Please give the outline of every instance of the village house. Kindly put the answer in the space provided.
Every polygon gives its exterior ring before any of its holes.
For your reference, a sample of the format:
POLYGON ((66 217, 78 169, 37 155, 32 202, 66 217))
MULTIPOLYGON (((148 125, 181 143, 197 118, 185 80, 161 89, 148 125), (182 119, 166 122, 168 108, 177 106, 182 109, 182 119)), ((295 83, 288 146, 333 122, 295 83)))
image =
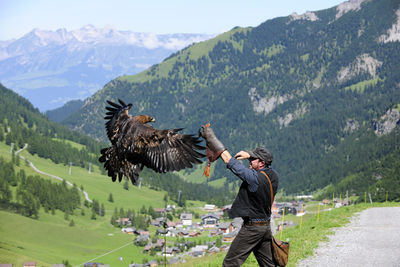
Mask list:
POLYGON ((184 238, 189 236, 189 234, 187 230, 183 229, 184 230, 180 230, 177 235, 181 237, 185 237, 184 238))
POLYGON ((169 230, 163 228, 159 228, 156 230, 156 234, 161 235, 167 234, 169 230))
POLYGON ((172 205, 168 204, 166 208, 166 212, 173 212, 171 211, 175 210, 176 206, 175 208, 175 205, 172 205))
POLYGON ((238 231, 234 231, 230 233, 229 233, 225 235, 224 234, 223 241, 228 242, 232 242, 238 233, 238 231))
POLYGON ((219 248, 214 246, 215 247, 211 247, 208 251, 210 254, 219 253, 220 251, 220 249, 219 248))
POLYGON ((164 215, 165 211, 165 208, 155 208, 154 211, 162 215, 164 215))
POLYGON ((122 227, 121 232, 133 235, 136 231, 136 228, 134 227, 126 227, 128 228, 123 228, 122 227))
POLYGON ((146 245, 149 239, 149 236, 147 235, 139 235, 141 236, 137 236, 137 237, 134 242, 135 242, 135 245, 143 246, 147 246, 146 245))
POLYGON ((168 257, 172 257, 181 251, 180 250, 180 249, 176 247, 168 247, 164 250, 166 251, 162 251, 162 255, 168 257))
POLYGON ((213 214, 217 215, 219 218, 220 219, 222 219, 224 216, 224 212, 222 211, 215 211, 213 214))
POLYGON ((213 211, 216 210, 216 206, 212 204, 205 204, 204 209, 205 210, 209 211, 213 211))
POLYGON ((229 249, 230 246, 225 244, 221 246, 220 249, 221 251, 225 251, 229 249))
POLYGON ((171 247, 167 247, 166 249, 165 247, 165 252, 163 249, 162 254, 163 256, 170 257, 174 256, 174 252, 172 248, 171 247))
POLYGON ((192 217, 193 217, 191 213, 182 213, 180 216, 180 220, 181 220, 183 225, 186 226, 191 226, 192 224, 192 217))
POLYGON ((164 219, 163 217, 159 217, 155 219, 154 219, 151 224, 158 227, 161 226, 162 226, 162 221, 163 223, 164 219))
POLYGON ((0 264, 0 267, 13 267, 13 265, 11 264, 0 264))
POLYGON ((176 223, 172 221, 167 221, 167 226, 168 230, 171 230, 175 228, 176 227, 176 223))
POLYGON ((139 230, 137 231, 140 236, 149 236, 150 234, 150 232, 149 231, 139 230))
POLYGON ((175 229, 168 229, 168 231, 166 235, 167 236, 176 237, 178 235, 179 231, 175 229))
POLYGON ((191 232, 189 233, 189 237, 197 237, 201 235, 200 232, 194 231, 196 232, 191 232))
POLYGON ((166 242, 162 239, 158 239, 156 243, 153 243, 145 246, 144 251, 148 252, 152 250, 159 251, 161 251, 164 246, 164 242, 166 242))
POLYGON ((36 267, 36 262, 24 262, 23 267, 36 267))
POLYGON ((183 226, 183 224, 181 220, 180 220, 176 222, 175 223, 175 228, 182 228, 183 226))
POLYGON ((221 234, 222 234, 219 230, 215 229, 211 229, 209 232, 209 237, 217 236, 221 234))
MULTIPOLYGON (((65 267, 65 264, 53 264, 52 267, 65 267)), ((1 267, 1 264, 0 266, 1 267)))
POLYGON ((330 200, 328 199, 323 199, 322 202, 323 205, 329 205, 330 204, 330 200))
POLYGON ((203 215, 201 218, 203 226, 204 227, 216 227, 216 226, 219 222, 219 216, 218 216, 214 214, 205 214, 207 215, 203 215))
POLYGON ((127 225, 131 225, 131 221, 130 218, 117 218, 115 222, 120 225, 125 225, 123 226, 127 225))
POLYGON ((84 267, 110 267, 110 265, 97 262, 88 262, 84 264, 84 267))
POLYGON ((196 246, 191 248, 191 252, 189 253, 191 253, 193 257, 199 257, 204 256, 207 250, 208 250, 208 246, 204 245, 196 245, 196 246))
POLYGON ((150 261, 146 264, 144 265, 147 267, 147 266, 152 267, 158 266, 158 262, 156 260, 152 260, 150 261))
POLYGON ((220 223, 218 226, 218 230, 222 232, 223 234, 227 234, 233 231, 234 230, 232 224, 229 222, 223 222, 225 223, 220 223))

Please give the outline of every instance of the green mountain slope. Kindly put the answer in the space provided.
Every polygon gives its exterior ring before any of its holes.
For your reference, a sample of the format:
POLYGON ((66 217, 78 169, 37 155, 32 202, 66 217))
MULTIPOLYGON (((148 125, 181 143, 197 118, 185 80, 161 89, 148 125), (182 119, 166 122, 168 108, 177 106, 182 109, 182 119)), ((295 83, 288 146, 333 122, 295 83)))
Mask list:
POLYGON ((83 100, 71 100, 61 107, 53 110, 46 111, 46 114, 49 119, 56 122, 60 122, 62 121, 81 108, 83 104, 83 100))
POLYGON ((179 178, 186 175, 184 171, 178 175, 173 173, 161 175, 148 170, 142 172, 141 187, 131 185, 127 182, 113 183, 104 173, 102 166, 96 164, 100 147, 105 146, 83 134, 73 132, 66 127, 50 121, 26 100, 10 90, 0 85, 0 234, 2 238, 0 245, 0 262, 20 265, 25 261, 35 261, 40 265, 46 266, 67 260, 74 265, 81 264, 116 249, 119 249, 100 258, 115 267, 120 264, 119 257, 123 257, 127 264, 157 258, 157 256, 142 253, 144 248, 132 245, 132 236, 121 233, 121 229, 110 224, 120 217, 132 217, 135 227, 142 229, 149 228, 153 236, 157 228, 149 224, 153 218, 160 215, 155 213, 153 209, 165 207, 166 201, 178 208, 170 219, 177 220, 183 210, 197 214, 203 212, 201 208, 207 203, 223 205, 232 201, 233 195, 223 188, 213 188, 204 183, 194 184, 179 178), (88 194, 89 200, 82 194, 83 189, 88 194))
MULTIPOLYGON (((273 153, 275 158, 273 166, 281 174, 280 188, 288 193, 313 191, 331 184, 336 187, 341 180, 353 177, 355 188, 350 185, 341 186, 340 190, 367 190, 378 184, 370 167, 389 158, 398 156, 399 150, 392 144, 398 140, 398 126, 382 135, 375 132, 377 125, 386 125, 382 116, 395 110, 400 102, 399 77, 400 59, 400 44, 396 25, 399 20, 399 0, 371 0, 349 6, 340 6, 299 16, 282 17, 269 20, 254 28, 236 28, 211 40, 190 46, 138 75, 120 77, 108 83, 103 89, 87 100, 80 110, 65 120, 65 125, 105 141, 105 136, 102 130, 105 101, 120 98, 133 104, 132 113, 145 113, 156 117, 158 128, 186 127, 186 132, 196 132, 202 124, 209 122, 225 145, 233 152, 265 144, 273 153), (362 183, 366 176, 370 177, 368 183, 362 183)), ((213 180, 227 175, 225 168, 218 162, 213 180)), ((388 178, 383 170, 378 176, 383 181, 388 178)))

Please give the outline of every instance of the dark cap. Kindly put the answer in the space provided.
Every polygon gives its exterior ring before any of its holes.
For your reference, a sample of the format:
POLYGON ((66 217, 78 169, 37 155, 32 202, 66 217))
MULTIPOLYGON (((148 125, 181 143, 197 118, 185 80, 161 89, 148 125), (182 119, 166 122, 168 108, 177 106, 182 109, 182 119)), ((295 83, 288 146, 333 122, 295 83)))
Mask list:
POLYGON ((271 164, 273 160, 273 156, 271 152, 267 149, 263 147, 258 147, 252 151, 246 151, 249 153, 250 157, 259 159, 265 162, 266 166, 272 165, 271 164))

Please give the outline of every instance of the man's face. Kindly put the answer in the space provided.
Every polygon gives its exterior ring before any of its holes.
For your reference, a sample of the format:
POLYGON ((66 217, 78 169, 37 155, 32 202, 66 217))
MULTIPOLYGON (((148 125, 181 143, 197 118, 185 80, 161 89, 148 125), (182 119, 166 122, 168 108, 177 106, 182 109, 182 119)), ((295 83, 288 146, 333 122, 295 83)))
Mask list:
POLYGON ((263 168, 265 164, 264 163, 264 162, 259 159, 255 158, 250 158, 248 159, 249 161, 249 168, 251 169, 258 170, 263 168))

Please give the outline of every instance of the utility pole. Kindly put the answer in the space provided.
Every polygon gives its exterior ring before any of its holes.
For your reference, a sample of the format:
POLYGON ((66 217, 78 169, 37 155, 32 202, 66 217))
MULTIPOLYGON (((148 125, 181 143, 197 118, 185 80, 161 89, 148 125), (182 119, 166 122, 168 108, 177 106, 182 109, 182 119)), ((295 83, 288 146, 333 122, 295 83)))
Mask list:
POLYGON ((141 184, 143 179, 141 176, 139 179, 139 191, 141 188, 141 184))
POLYGON ((71 175, 72 162, 70 162, 69 165, 69 175, 71 175))
POLYGON ((90 174, 91 173, 91 169, 92 163, 89 163, 88 173, 90 174))
POLYGON ((14 143, 9 144, 11 145, 10 152, 11 154, 12 152, 14 147, 14 143))
POLYGON ((181 192, 183 191, 179 190, 178 191, 178 204, 179 204, 181 192))

